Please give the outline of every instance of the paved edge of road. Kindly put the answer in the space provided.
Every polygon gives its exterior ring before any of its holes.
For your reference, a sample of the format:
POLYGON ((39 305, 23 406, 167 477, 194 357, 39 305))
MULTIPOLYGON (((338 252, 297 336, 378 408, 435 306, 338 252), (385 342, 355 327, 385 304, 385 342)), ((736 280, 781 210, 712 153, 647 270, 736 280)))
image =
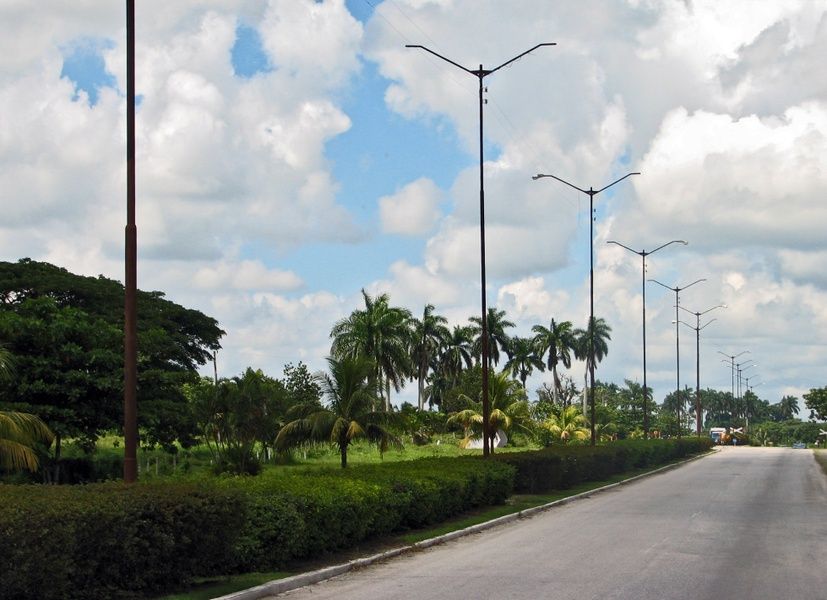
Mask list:
POLYGON ((396 548, 366 557, 352 560, 344 563, 276 580, 251 588, 220 597, 213 600, 257 600, 276 595, 325 580, 402 554, 431 547, 462 537, 531 516, 550 509, 581 499, 664 472, 709 455, 711 453, 704 453, 633 477, 531 508, 526 509, 412 544, 396 548))

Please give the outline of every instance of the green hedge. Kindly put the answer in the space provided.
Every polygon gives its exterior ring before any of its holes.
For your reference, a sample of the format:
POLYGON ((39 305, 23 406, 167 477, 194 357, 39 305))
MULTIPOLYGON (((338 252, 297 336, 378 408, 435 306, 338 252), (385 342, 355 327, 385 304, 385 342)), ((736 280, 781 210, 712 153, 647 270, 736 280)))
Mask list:
POLYGON ((528 452, 495 454, 495 460, 513 466, 516 470, 514 488, 517 493, 539 493, 568 488, 586 481, 599 481, 635 468, 644 468, 665 463, 708 450, 713 445, 710 439, 693 437, 668 440, 623 440, 593 447, 583 445, 551 446, 541 450, 528 452))
POLYGON ((592 448, 588 446, 552 447, 538 451, 494 454, 494 461, 477 458, 438 458, 331 469, 283 468, 255 477, 226 478, 194 483, 141 483, 131 486, 115 483, 72 486, 0 485, 0 598, 53 600, 97 598, 127 599, 145 597, 172 589, 198 576, 282 568, 291 560, 316 556, 356 545, 369 538, 437 523, 475 507, 502 503, 513 492, 541 492, 569 487, 587 480, 599 480, 629 469, 659 464, 709 449, 711 440, 688 438, 680 440, 623 441, 592 448))
POLYGON ((365 539, 409 528, 435 523, 476 506, 501 503, 511 494, 515 469, 509 465, 477 459, 446 459, 442 458, 339 469, 284 469, 256 478, 229 478, 200 483, 98 484, 83 486, 0 486, 0 597, 22 599, 139 598, 169 590, 199 576, 278 568, 295 559, 322 554, 357 544, 365 539))

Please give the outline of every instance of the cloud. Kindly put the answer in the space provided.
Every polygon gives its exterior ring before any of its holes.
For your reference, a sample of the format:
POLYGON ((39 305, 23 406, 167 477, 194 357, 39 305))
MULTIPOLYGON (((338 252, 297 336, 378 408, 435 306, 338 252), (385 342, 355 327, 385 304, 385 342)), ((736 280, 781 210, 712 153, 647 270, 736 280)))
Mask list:
POLYGON ((297 289, 302 286, 302 281, 295 273, 276 269, 269 269, 259 261, 243 260, 236 263, 222 262, 214 266, 204 266, 194 274, 193 281, 198 288, 205 290, 217 290, 227 288, 242 290, 275 290, 284 291, 297 289))
POLYGON ((442 193, 433 181, 427 178, 421 178, 406 185, 391 196, 384 196, 378 199, 383 232, 416 236, 429 232, 437 222, 441 216, 439 205, 441 201, 442 193))

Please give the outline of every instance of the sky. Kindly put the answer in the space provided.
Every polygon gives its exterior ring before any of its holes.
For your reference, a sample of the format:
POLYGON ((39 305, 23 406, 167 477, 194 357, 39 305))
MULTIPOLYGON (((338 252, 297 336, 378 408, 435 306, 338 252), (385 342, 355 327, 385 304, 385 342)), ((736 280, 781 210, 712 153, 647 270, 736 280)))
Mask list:
MULTIPOLYGON (((331 325, 362 305, 361 291, 390 294, 391 303, 419 315, 428 302, 454 326, 480 313, 478 78, 409 44, 421 44, 469 69, 492 69, 540 43, 550 43, 485 78, 484 126, 487 301, 517 323, 513 335, 530 336, 532 325, 567 320, 583 328, 589 315, 589 197, 551 178, 531 179, 537 173, 553 174, 583 189, 599 189, 630 172, 641 172, 594 196, 594 312, 612 327, 612 340, 595 376, 605 382, 642 381, 642 259, 609 240, 646 252, 680 238, 647 258, 647 277, 681 289, 679 339, 676 346, 675 293, 646 282, 647 381, 659 402, 677 386, 695 386, 696 314, 723 304, 700 318, 701 386, 730 391, 732 355, 758 396, 772 403, 823 385, 827 356, 827 68, 827 0, 590 0, 579 2, 544 0, 204 0, 198 3, 139 0, 136 12, 138 286, 215 317, 226 332, 217 361, 219 376, 235 376, 250 365, 278 377, 287 362, 304 361, 313 371, 325 368, 331 325)), ((125 3, 0 0, 0 261, 31 257, 87 275, 122 279, 126 192, 125 3)), ((417 385, 409 383, 393 400, 415 402, 417 385)), ((529 380, 530 396, 551 375, 537 372, 529 380)), ((582 363, 570 372, 582 386, 582 363)))

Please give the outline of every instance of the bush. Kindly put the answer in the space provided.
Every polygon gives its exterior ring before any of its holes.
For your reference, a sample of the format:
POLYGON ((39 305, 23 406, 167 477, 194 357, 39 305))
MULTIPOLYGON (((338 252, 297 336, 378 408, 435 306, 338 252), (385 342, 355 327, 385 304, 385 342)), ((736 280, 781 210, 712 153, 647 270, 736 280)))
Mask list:
POLYGON ((139 598, 173 589, 196 577, 239 571, 267 570, 283 567, 290 561, 353 546, 368 538, 434 523, 477 506, 501 503, 511 494, 515 471, 510 465, 473 458, 444 458, 359 466, 348 469, 281 469, 257 477, 226 477, 198 483, 141 483, 129 486, 117 482, 82 486, 0 486, 0 570, 0 597, 21 599, 139 598))
POLYGON ((513 466, 516 471, 514 489, 519 493, 540 493, 568 488, 587 481, 599 481, 634 468, 644 468, 665 463, 707 450, 713 445, 708 438, 683 438, 668 440, 624 440, 598 446, 552 446, 536 451, 495 455, 495 461, 513 466))

